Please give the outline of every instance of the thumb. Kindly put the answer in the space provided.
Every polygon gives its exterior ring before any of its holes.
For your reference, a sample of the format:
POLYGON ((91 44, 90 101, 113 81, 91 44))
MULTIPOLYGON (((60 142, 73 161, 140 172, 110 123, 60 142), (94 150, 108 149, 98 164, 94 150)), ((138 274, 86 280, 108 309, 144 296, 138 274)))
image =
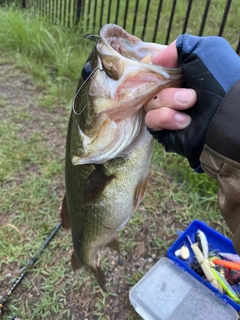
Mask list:
POLYGON ((178 67, 178 55, 176 45, 176 40, 173 42, 167 47, 163 50, 157 54, 152 58, 152 63, 155 64, 163 66, 169 68, 174 68, 178 67))

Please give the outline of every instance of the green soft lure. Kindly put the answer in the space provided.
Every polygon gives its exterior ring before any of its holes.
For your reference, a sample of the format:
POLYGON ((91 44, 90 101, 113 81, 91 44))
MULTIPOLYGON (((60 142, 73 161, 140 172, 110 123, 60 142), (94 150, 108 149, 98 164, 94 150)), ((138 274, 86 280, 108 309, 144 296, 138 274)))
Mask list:
POLYGON ((240 303, 240 300, 237 294, 228 283, 224 277, 216 270, 213 268, 211 268, 212 271, 216 279, 219 283, 223 289, 229 296, 233 300, 238 303, 240 303))

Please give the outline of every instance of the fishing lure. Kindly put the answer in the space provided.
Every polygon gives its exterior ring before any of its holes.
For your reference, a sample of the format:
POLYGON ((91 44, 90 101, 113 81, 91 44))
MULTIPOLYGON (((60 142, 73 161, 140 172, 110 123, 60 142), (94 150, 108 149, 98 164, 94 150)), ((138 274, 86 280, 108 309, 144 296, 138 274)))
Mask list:
POLYGON ((234 262, 240 263, 240 256, 237 254, 223 252, 219 252, 219 255, 222 257, 234 262))
POLYGON ((212 260, 214 264, 223 266, 227 268, 235 270, 240 271, 240 263, 238 263, 226 260, 218 259, 215 258, 213 259, 212 260))
POLYGON ((202 252, 205 259, 208 259, 209 255, 209 250, 207 238, 204 232, 199 229, 196 234, 196 242, 198 243, 199 247, 202 252))
POLYGON ((230 285, 239 284, 240 282, 240 272, 224 267, 223 267, 224 269, 225 277, 228 282, 230 285))
POLYGON ((197 260, 201 266, 202 269, 207 279, 211 284, 212 286, 222 293, 223 291, 221 286, 217 280, 216 279, 207 261, 204 257, 203 254, 199 248, 197 243, 192 243, 192 242, 189 236, 187 235, 188 240, 194 253, 197 260))
POLYGON ((203 270, 202 272, 201 264, 200 266, 199 262, 192 262, 190 265, 191 269, 195 272, 200 276, 203 277, 204 275, 203 270))
POLYGON ((181 248, 175 251, 175 255, 176 257, 180 257, 184 260, 185 260, 189 259, 190 255, 190 254, 189 250, 187 246, 183 245, 181 248))
POLYGON ((217 280, 218 282, 226 293, 231 297, 231 299, 238 303, 240 302, 240 300, 237 294, 228 283, 225 278, 221 275, 222 274, 213 268, 211 268, 212 272, 217 280))

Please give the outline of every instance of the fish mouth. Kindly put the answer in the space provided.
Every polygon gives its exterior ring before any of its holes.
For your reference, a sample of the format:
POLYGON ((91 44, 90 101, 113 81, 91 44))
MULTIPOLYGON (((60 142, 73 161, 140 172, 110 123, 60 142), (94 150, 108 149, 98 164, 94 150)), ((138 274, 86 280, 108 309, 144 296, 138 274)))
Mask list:
POLYGON ((118 25, 108 24, 101 29, 100 34, 101 39, 96 46, 96 50, 101 61, 101 67, 108 76, 105 83, 109 87, 110 97, 112 101, 112 105, 105 106, 104 110, 99 110, 99 112, 107 113, 112 120, 120 120, 131 115, 136 112, 150 99, 163 88, 173 86, 179 86, 179 81, 182 77, 180 68, 164 68, 158 65, 151 64, 152 57, 163 50, 167 46, 144 42, 138 38, 128 33, 118 25))
POLYGON ((118 85, 111 90, 111 99, 115 102, 115 106, 113 106, 102 112, 108 114, 111 120, 116 121, 124 119, 131 116, 133 114, 138 112, 140 108, 142 108, 144 104, 156 95, 161 90, 165 88, 170 87, 179 86, 179 78, 173 78, 170 76, 163 78, 161 75, 152 73, 145 70, 140 71, 133 76, 132 75, 131 70, 129 70, 125 77, 120 79, 118 85))
POLYGON ((170 69, 151 64, 152 57, 164 49, 166 46, 143 42, 117 25, 107 24, 100 30, 100 39, 96 45, 93 55, 90 55, 89 59, 96 70, 89 81, 88 90, 87 94, 82 90, 81 94, 84 102, 84 97, 88 96, 88 106, 85 112, 78 117, 77 113, 72 116, 75 120, 75 132, 79 139, 72 138, 71 155, 73 165, 94 163, 99 164, 120 156, 134 143, 140 133, 145 138, 142 128, 146 131, 145 121, 144 123, 145 113, 142 107, 145 103, 156 95, 161 89, 172 86, 179 86, 182 82, 181 68, 170 69))
POLYGON ((99 56, 103 59, 115 55, 115 56, 125 60, 125 61, 130 60, 137 63, 138 66, 141 62, 143 69, 145 65, 146 70, 152 71, 154 73, 158 73, 168 79, 171 75, 180 75, 182 72, 180 68, 166 68, 159 65, 152 65, 151 63, 152 57, 160 52, 168 46, 149 42, 145 42, 133 35, 128 33, 128 32, 119 26, 114 24, 106 24, 100 31, 100 40, 96 46, 99 56))

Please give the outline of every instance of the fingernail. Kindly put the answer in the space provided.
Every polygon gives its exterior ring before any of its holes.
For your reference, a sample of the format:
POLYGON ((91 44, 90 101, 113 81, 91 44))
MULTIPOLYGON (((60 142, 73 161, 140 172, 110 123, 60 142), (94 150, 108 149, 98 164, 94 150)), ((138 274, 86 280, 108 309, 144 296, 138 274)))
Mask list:
POLYGON ((190 123, 191 121, 191 117, 186 114, 182 113, 176 113, 175 118, 176 123, 182 128, 183 128, 187 127, 190 123))
POLYGON ((184 103, 188 103, 191 99, 193 96, 193 90, 191 89, 183 89, 185 90, 180 90, 175 93, 175 99, 177 102, 184 103))

